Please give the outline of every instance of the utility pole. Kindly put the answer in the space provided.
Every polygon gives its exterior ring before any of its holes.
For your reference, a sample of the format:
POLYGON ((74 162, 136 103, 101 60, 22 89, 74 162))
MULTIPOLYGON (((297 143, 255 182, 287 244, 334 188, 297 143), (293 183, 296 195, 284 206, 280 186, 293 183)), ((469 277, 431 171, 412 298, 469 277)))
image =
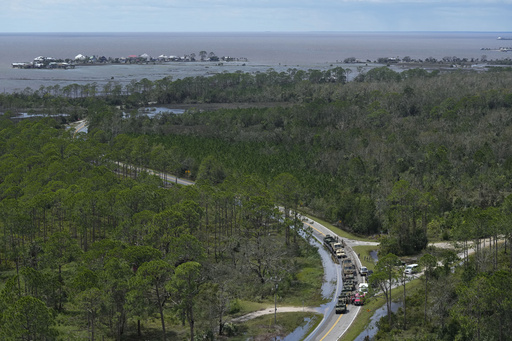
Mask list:
POLYGON ((274 299, 275 303, 275 308, 274 321, 274 325, 278 324, 277 323, 277 294, 278 284, 276 281, 275 286, 275 290, 274 295, 275 301, 274 299))

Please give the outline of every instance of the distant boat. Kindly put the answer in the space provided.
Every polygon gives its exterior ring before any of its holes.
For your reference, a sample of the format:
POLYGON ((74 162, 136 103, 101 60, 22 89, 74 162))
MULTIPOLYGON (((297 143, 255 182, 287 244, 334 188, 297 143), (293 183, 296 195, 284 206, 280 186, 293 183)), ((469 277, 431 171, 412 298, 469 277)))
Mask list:
POLYGON ((496 39, 498 40, 512 40, 512 38, 508 37, 501 37, 501 36, 496 39))

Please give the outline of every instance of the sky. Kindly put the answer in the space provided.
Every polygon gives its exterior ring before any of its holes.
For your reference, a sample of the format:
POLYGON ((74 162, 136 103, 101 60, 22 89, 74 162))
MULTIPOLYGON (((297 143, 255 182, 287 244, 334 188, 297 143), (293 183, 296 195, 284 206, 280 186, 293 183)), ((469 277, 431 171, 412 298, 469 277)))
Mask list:
POLYGON ((291 0, 73 0, 0 0, 0 32, 8 33, 13 32, 264 32, 268 31, 287 32, 331 31, 465 31, 512 32, 512 0, 291 0))

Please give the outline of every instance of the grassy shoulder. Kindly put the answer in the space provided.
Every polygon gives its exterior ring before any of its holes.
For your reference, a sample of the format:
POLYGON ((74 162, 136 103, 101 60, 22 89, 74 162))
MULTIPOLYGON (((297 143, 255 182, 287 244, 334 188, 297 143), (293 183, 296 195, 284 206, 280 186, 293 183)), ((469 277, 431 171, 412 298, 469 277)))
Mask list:
POLYGON ((319 253, 317 253, 307 258, 301 258, 297 259, 297 263, 301 267, 301 271, 297 273, 293 287, 289 289, 287 294, 283 296, 280 302, 283 305, 298 306, 306 306, 317 307, 327 302, 329 300, 322 297, 321 290, 324 280, 324 271, 319 253))
POLYGON ((370 254, 371 251, 378 250, 380 246, 368 245, 361 245, 357 246, 353 247, 354 252, 360 255, 359 257, 361 262, 363 266, 365 266, 370 270, 374 270, 376 263, 373 259, 370 254))
MULTIPOLYGON (((386 302, 384 295, 380 295, 372 298, 370 298, 361 310, 354 322, 340 340, 354 340, 358 336, 365 330, 371 319, 375 311, 380 308, 384 306, 386 302)), ((419 279, 416 279, 406 284, 406 291, 408 296, 419 289, 421 282, 419 279)), ((400 286, 392 290, 392 301, 397 300, 403 298, 403 288, 404 287, 400 286)))

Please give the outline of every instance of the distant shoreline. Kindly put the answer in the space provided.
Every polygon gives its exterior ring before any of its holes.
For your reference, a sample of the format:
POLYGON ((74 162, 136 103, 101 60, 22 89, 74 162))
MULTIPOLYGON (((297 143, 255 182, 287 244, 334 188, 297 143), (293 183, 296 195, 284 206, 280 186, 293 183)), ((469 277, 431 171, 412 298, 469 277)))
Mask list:
POLYGON ((130 55, 127 57, 123 57, 87 56, 80 54, 73 59, 69 58, 65 59, 41 56, 37 57, 31 62, 15 62, 11 63, 12 68, 27 69, 72 69, 78 66, 91 66, 114 65, 161 65, 179 62, 193 63, 198 62, 205 62, 220 65, 225 62, 248 62, 247 57, 237 57, 225 56, 219 57, 212 52, 208 54, 203 50, 197 60, 195 53, 179 57, 162 55, 158 57, 154 58, 147 54, 138 55, 130 55))
POLYGON ((447 72, 459 69, 481 71, 491 65, 510 65, 512 54, 492 51, 481 51, 482 47, 510 46, 507 42, 496 40, 498 36, 506 37, 512 36, 511 32, 480 33, 476 32, 461 33, 457 32, 396 32, 392 33, 376 32, 333 32, 287 33, 270 32, 266 33, 209 33, 205 34, 163 33, 83 34, 79 33, 49 34, 0 35, 0 92, 9 93, 52 86, 62 87, 73 84, 96 84, 101 87, 111 82, 122 85, 145 78, 154 81, 169 77, 175 80, 191 77, 207 77, 215 74, 237 72, 254 74, 272 69, 279 73, 294 69, 306 71, 310 69, 324 71, 338 67, 351 70, 346 79, 351 80, 359 73, 376 67, 387 66, 396 71, 418 68, 447 72), (184 56, 195 51, 197 62, 187 62, 130 64, 76 63, 75 69, 44 69, 26 70, 12 68, 12 61, 30 61, 38 55, 60 57, 73 61, 79 52, 85 55, 123 56, 147 54, 157 57, 161 54, 184 56), (201 50, 218 52, 219 56, 223 55, 248 57, 248 62, 224 62, 222 66, 215 62, 201 62, 199 54, 201 50), (462 67, 452 60, 454 55, 467 60, 462 67), (402 59, 399 63, 386 61, 392 57, 402 59), (403 62, 405 55, 418 62, 403 62), (382 57, 388 57, 384 63, 377 62, 382 57), (343 63, 348 58, 352 58, 354 63, 343 63))
MULTIPOLYGON (((182 57, 159 57, 155 59, 150 57, 132 56, 126 58, 100 57, 100 60, 74 61, 67 59, 66 60, 44 57, 38 57, 32 62, 14 62, 11 64, 12 68, 25 69, 73 69, 77 67, 119 66, 170 65, 177 63, 186 64, 204 63, 214 66, 224 66, 224 63, 244 63, 240 66, 244 66, 250 61, 245 57, 215 57, 215 59, 203 59, 197 60, 188 56, 182 57)), ((436 69, 450 67, 461 67, 465 68, 477 65, 485 66, 502 65, 512 65, 512 61, 508 57, 504 58, 492 59, 487 60, 486 55, 479 58, 456 57, 456 56, 439 59, 428 57, 424 59, 413 59, 406 56, 401 59, 398 57, 382 57, 375 60, 364 60, 352 57, 330 63, 333 67, 336 65, 345 65, 348 67, 359 64, 362 65, 373 65, 380 64, 389 66, 394 65, 403 68, 421 68, 436 69)), ((491 51, 512 52, 512 47, 495 49, 487 48, 482 48, 481 51, 491 51)))

